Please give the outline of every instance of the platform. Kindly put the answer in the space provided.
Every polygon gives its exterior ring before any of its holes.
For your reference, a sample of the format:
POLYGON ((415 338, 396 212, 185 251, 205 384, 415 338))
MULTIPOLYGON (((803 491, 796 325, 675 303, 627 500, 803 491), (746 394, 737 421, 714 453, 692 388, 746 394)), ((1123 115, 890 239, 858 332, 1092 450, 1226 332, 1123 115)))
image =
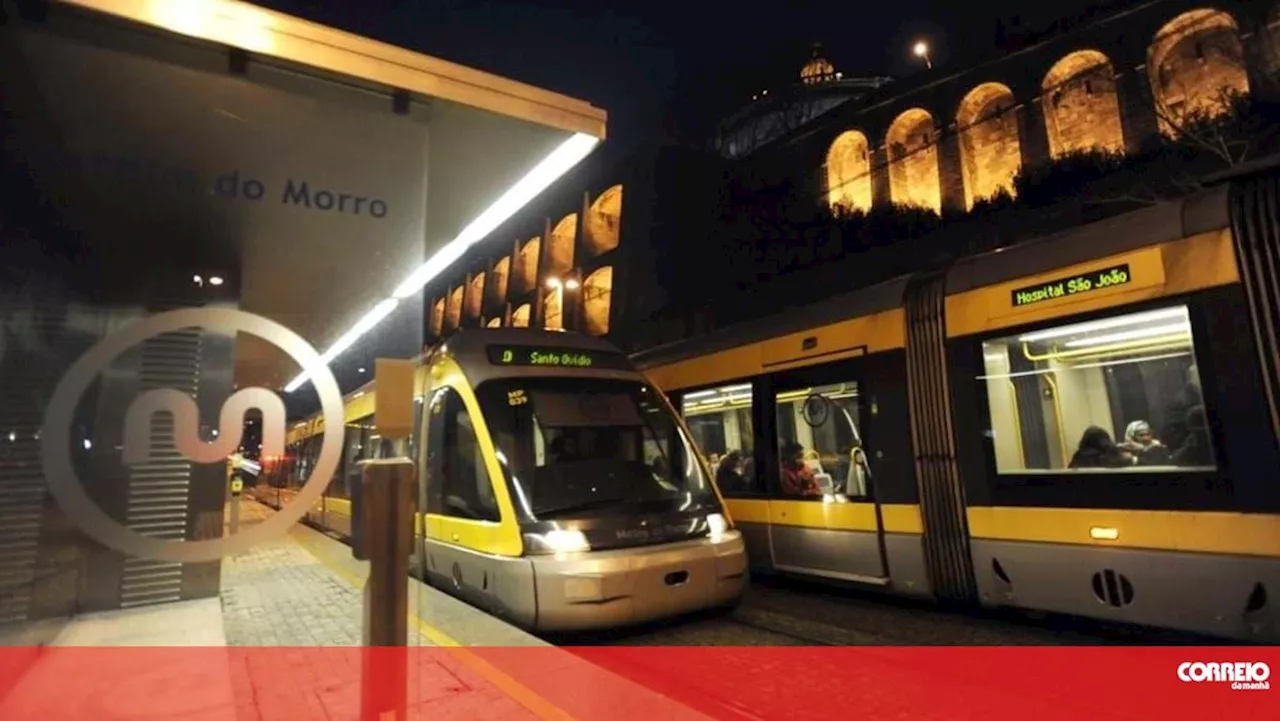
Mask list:
MULTIPOLYGON (((360 646, 363 583, 368 563, 354 560, 348 545, 301 524, 284 537, 223 561, 221 598, 80 616, 68 621, 54 640, 32 655, 30 665, 0 704, 0 718, 13 721, 89 718, 168 718, 251 721, 357 718, 361 665, 368 650, 360 646)), ((567 720, 657 715, 671 721, 708 717, 593 664, 410 578, 409 717, 567 720)), ((241 525, 260 522, 275 511, 250 500, 241 502, 241 525)))

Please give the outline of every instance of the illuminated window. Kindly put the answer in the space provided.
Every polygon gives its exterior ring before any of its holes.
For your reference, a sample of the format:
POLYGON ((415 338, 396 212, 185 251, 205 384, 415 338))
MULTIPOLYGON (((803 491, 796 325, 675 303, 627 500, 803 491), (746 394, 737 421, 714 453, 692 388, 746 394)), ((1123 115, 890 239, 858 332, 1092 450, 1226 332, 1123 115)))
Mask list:
POLYGON ((979 378, 986 387, 992 445, 998 473, 1077 472, 1135 472, 1183 469, 1213 470, 1215 459, 1196 367, 1191 326, 1185 305, 1032 331, 983 343, 984 375, 979 378))
POLYGON ((784 391, 776 396, 779 471, 783 495, 809 497, 816 500, 831 498, 863 498, 868 495, 869 475, 867 459, 860 431, 857 383, 849 382, 837 384, 784 391))
POLYGON ((762 478, 754 467, 754 436, 752 416, 752 385, 744 383, 685 393, 682 398, 682 412, 696 443, 710 462, 720 491, 727 495, 751 495, 764 493, 762 478))

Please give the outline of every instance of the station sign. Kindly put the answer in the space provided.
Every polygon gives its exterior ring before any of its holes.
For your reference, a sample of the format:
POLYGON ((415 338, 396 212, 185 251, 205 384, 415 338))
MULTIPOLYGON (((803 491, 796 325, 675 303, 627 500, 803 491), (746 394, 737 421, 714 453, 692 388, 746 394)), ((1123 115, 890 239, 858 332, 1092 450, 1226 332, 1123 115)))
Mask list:
POLYGON ((1133 276, 1129 264, 1125 263, 1090 272, 1060 278, 1030 286, 1011 290, 1011 300, 1013 307, 1018 308, 1061 298, 1128 284, 1132 282, 1133 276))
POLYGON ((496 365, 519 367, 549 367, 573 369, 632 370, 630 361, 623 355, 618 352, 530 346, 488 346, 488 355, 490 362, 496 365))

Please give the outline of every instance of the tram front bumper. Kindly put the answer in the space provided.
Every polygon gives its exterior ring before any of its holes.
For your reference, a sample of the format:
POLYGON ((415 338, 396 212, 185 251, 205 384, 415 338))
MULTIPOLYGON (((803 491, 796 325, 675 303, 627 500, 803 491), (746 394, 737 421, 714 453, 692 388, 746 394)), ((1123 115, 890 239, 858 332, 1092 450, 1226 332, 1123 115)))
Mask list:
POLYGON ((537 558, 533 563, 537 598, 537 629, 550 631, 588 630, 630 625, 732 604, 745 592, 748 579, 745 545, 739 532, 731 529, 715 539, 707 538, 672 544, 537 558))

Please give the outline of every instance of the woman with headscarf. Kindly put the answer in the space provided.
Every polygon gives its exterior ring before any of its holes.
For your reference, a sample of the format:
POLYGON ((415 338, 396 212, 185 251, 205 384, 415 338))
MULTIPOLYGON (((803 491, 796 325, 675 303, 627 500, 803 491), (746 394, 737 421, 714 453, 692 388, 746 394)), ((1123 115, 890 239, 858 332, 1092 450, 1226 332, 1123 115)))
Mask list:
POLYGON ((1137 457, 1139 465, 1167 465, 1171 463, 1171 454, 1166 447, 1154 438, 1149 424, 1142 420, 1137 420, 1130 423, 1126 428, 1124 441, 1119 444, 1119 448, 1137 457))
POLYGON ((1136 464, 1136 457, 1122 450, 1115 444, 1107 431, 1097 426, 1090 426, 1084 432, 1070 463, 1070 468, 1123 468, 1136 464))

